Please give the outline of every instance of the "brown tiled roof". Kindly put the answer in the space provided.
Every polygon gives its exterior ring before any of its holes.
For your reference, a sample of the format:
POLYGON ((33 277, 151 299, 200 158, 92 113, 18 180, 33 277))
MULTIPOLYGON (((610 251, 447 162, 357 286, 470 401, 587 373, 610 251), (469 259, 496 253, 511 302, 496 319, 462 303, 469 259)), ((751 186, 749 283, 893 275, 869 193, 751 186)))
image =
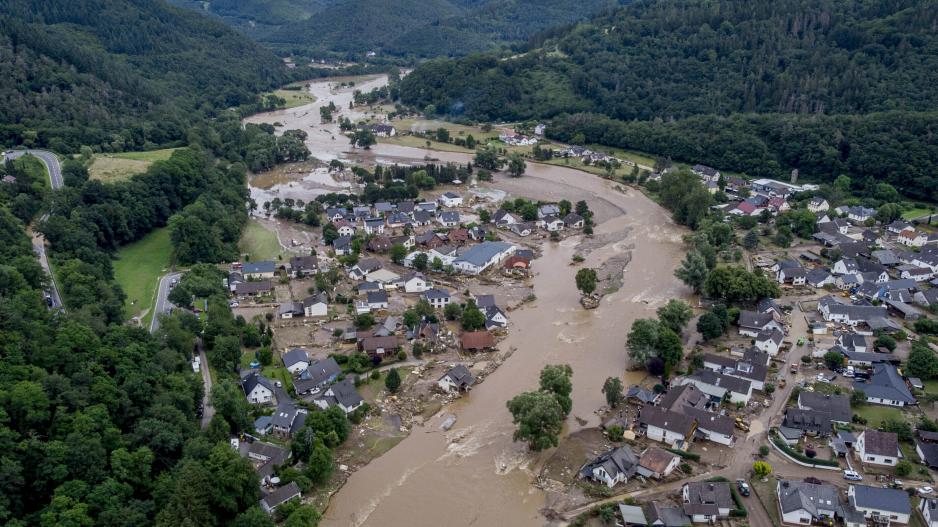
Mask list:
POLYGON ((494 337, 487 331, 476 331, 472 332, 466 332, 461 335, 460 339, 462 348, 466 350, 480 350, 494 347, 494 337))
POLYGON ((895 457, 898 453, 898 437, 896 433, 868 429, 863 432, 865 439, 865 449, 866 453, 877 455, 890 456, 895 457))
POLYGON ((651 447, 642 454, 639 462, 640 466, 657 473, 663 473, 671 462, 677 456, 662 449, 657 447, 651 447))

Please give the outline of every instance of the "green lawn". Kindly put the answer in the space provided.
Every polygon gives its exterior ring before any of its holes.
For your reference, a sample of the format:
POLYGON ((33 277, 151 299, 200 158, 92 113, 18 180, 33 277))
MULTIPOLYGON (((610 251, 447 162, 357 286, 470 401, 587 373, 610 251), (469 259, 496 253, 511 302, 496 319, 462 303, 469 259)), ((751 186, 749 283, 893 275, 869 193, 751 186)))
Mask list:
POLYGON ((904 419, 902 412, 897 408, 871 404, 866 404, 854 408, 854 412, 862 417, 866 418, 868 422, 866 426, 869 428, 877 428, 885 420, 890 418, 899 419, 904 419))
POLYGON ((923 381, 924 389, 927 394, 938 394, 938 379, 928 379, 923 381))
POLYGON ((167 269, 171 263, 172 251, 168 227, 155 230, 140 240, 124 247, 118 253, 118 259, 113 263, 115 279, 127 296, 125 303, 125 314, 128 318, 140 315, 141 312, 146 311, 143 322, 147 322, 152 316, 152 310, 159 278, 167 269))
POLYGON ((248 261, 277 260, 282 253, 282 249, 275 233, 269 230, 255 220, 250 220, 247 225, 242 236, 240 243, 241 252, 248 255, 248 261))
MULTIPOLYGON (((284 89, 279 89, 273 92, 273 94, 284 99, 287 103, 283 108, 288 109, 312 103, 316 101, 316 97, 310 94, 304 84, 298 84, 301 88, 300 90, 284 89)), ((289 85, 293 87, 297 85, 289 85)))
POLYGON ((89 167, 90 178, 108 182, 122 181, 143 172, 155 161, 168 159, 176 149, 171 148, 158 150, 134 152, 127 152, 108 154, 95 154, 89 167))
POLYGON ((902 213, 902 219, 906 220, 910 220, 925 216, 931 213, 931 209, 921 208, 914 208, 906 211, 902 213))

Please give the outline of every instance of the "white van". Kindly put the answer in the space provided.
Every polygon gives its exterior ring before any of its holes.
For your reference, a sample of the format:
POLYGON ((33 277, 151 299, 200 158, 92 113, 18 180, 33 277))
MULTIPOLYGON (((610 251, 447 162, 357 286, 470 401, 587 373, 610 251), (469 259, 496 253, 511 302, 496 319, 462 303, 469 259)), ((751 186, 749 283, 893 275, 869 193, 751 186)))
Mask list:
POLYGON ((854 377, 855 375, 855 371, 854 366, 847 366, 847 368, 843 375, 846 377, 854 377))

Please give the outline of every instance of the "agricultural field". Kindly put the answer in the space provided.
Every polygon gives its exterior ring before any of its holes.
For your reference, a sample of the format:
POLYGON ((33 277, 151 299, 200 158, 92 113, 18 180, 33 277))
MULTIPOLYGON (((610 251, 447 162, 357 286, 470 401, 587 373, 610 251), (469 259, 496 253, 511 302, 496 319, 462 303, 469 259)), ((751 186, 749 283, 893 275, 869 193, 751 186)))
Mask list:
POLYGON ((270 260, 277 260, 283 251, 277 238, 276 233, 268 229, 256 220, 250 220, 246 226, 240 242, 240 248, 242 253, 247 255, 249 261, 270 260))
POLYGON ((118 259, 113 263, 115 279, 127 296, 125 303, 125 315, 129 318, 139 315, 144 323, 152 317, 152 310, 160 276, 166 272, 172 261, 172 248, 168 227, 155 230, 140 240, 124 247, 117 253, 118 259))
POLYGON ((273 94, 284 99, 287 102, 283 108, 288 109, 312 103, 316 101, 316 97, 309 93, 304 84, 290 85, 293 86, 299 86, 300 90, 282 88, 274 91, 273 94))
POLYGON ((144 172, 153 162, 168 159, 175 149, 174 148, 148 151, 99 154, 95 154, 89 167, 89 172, 91 179, 96 179, 105 182, 115 182, 125 180, 137 174, 144 172))

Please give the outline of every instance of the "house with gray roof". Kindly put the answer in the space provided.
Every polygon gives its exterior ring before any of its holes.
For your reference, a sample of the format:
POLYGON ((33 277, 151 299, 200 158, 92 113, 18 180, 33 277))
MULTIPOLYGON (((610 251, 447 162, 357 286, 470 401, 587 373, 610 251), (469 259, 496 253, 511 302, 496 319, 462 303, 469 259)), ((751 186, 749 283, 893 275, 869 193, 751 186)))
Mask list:
POLYGON ((763 361, 752 362, 744 360, 738 360, 732 357, 710 353, 703 355, 704 367, 705 369, 733 377, 750 381, 752 384, 752 389, 759 390, 763 389, 768 373, 768 368, 763 361))
POLYGON ((707 370, 702 370, 680 380, 681 384, 693 384, 704 393, 708 395, 715 401, 721 401, 726 398, 733 403, 739 403, 748 404, 752 394, 752 382, 747 380, 722 374, 707 370))
POLYGON ((245 279, 252 280, 268 279, 273 278, 276 271, 276 264, 272 261, 259 261, 257 262, 246 262, 242 264, 241 272, 245 279))
POLYGON ((680 508, 663 506, 656 501, 652 501, 644 506, 645 517, 648 525, 655 527, 690 527, 691 523, 690 518, 680 508))
POLYGON ((645 406, 640 410, 638 421, 646 436, 651 440, 663 442, 669 445, 679 445, 690 441, 693 437, 696 427, 696 420, 691 416, 655 406, 645 406))
POLYGON ((858 485, 850 485, 847 492, 849 504, 858 511, 862 513, 867 520, 874 519, 886 519, 880 524, 887 526, 892 523, 909 524, 911 512, 911 505, 908 494, 904 490, 858 485))
POLYGON ((264 511, 269 514, 275 511, 276 508, 293 499, 301 497, 301 492, 296 482, 291 482, 283 486, 279 487, 265 495, 260 501, 260 505, 264 511))
POLYGON ((728 518, 731 509, 736 508, 728 482, 712 482, 700 481, 683 484, 682 495, 684 513, 691 517, 692 523, 712 523, 722 518, 728 518))
POLYGON ((481 273, 493 266, 498 264, 514 254, 516 247, 511 244, 503 242, 484 242, 470 248, 454 260, 453 265, 456 270, 467 274, 476 275, 481 273))
POLYGON ((285 366, 291 374, 297 374, 304 370, 306 370, 309 365, 309 359, 307 351, 301 348, 293 348, 282 355, 282 360, 285 366))
POLYGON ((855 444, 855 452, 858 459, 865 464, 869 464, 887 466, 895 466, 902 457, 897 434, 893 432, 887 432, 871 429, 866 429, 857 436, 855 444))
POLYGON ((841 515, 842 506, 837 488, 829 484, 818 484, 792 480, 780 480, 777 484, 776 491, 783 523, 807 525, 814 524, 820 524, 841 515))
POLYGON ((454 366, 437 381, 437 385, 445 392, 450 393, 468 391, 474 382, 475 378, 467 367, 461 363, 454 366))
POLYGON ((829 412, 806 409, 787 408, 784 415, 783 426, 792 429, 796 429, 813 436, 829 436, 833 430, 829 412))
POLYGON ((852 412, 850 404, 850 397, 846 394, 827 394, 820 392, 814 392, 800 391, 798 399, 798 408, 805 410, 813 410, 828 413, 831 421, 841 424, 850 424, 852 421, 852 412))
POLYGON ((866 382, 855 381, 853 385, 854 391, 862 391, 865 395, 868 403, 900 407, 917 404, 917 400, 911 393, 904 380, 892 364, 876 364, 870 380, 866 382))
POLYGON ((254 404, 262 404, 275 403, 276 399, 274 395, 274 383, 256 371, 250 371, 241 378, 241 385, 243 390, 248 401, 254 404))
POLYGON ((917 509, 920 511, 925 522, 925 527, 938 527, 938 500, 931 498, 922 498, 917 509))
POLYGON ((292 437, 292 433, 299 429, 296 425, 296 420, 300 418, 301 422, 305 421, 306 409, 297 406, 291 402, 281 402, 271 416, 271 420, 272 434, 276 437, 286 440, 292 437))
POLYGON ((325 359, 312 361, 305 370, 303 370, 298 378, 293 381, 294 387, 298 395, 317 394, 330 383, 334 381, 341 373, 341 368, 333 357, 329 357, 325 359))
POLYGON ((741 335, 752 337, 757 337, 760 332, 774 328, 780 331, 784 329, 771 313, 765 313, 753 311, 741 311, 738 319, 739 331, 741 335))
POLYGON ((581 479, 587 478, 602 483, 611 488, 620 483, 624 483, 636 473, 639 462, 638 458, 629 446, 622 446, 604 453, 582 466, 578 474, 581 479))
POLYGON ((324 410, 332 406, 337 406, 347 414, 354 412, 364 404, 364 400, 350 380, 347 378, 328 387, 321 397, 315 398, 312 402, 324 410))

